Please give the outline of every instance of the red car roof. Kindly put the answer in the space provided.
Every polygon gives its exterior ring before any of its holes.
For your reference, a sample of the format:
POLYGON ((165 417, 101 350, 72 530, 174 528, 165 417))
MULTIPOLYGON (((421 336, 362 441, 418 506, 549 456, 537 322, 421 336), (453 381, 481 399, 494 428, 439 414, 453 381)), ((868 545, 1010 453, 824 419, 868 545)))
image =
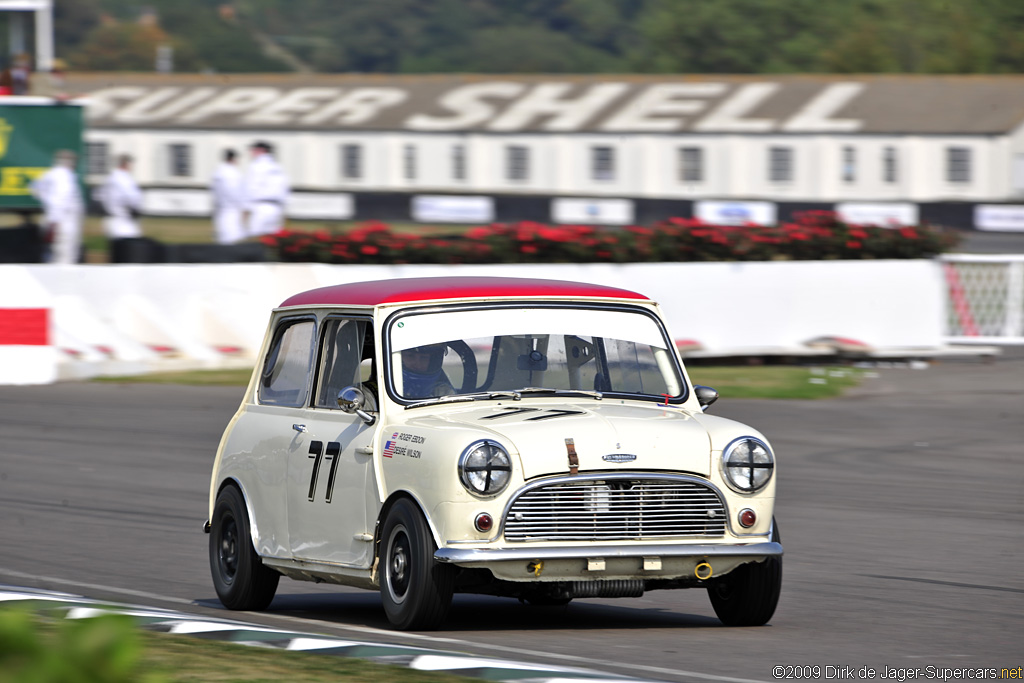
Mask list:
POLYGON ((502 277, 437 277, 433 278, 415 278, 362 282, 318 288, 297 294, 285 300, 280 307, 335 305, 370 306, 391 303, 467 298, 540 297, 574 298, 593 297, 638 300, 650 300, 645 296, 631 291, 599 285, 555 280, 502 277))

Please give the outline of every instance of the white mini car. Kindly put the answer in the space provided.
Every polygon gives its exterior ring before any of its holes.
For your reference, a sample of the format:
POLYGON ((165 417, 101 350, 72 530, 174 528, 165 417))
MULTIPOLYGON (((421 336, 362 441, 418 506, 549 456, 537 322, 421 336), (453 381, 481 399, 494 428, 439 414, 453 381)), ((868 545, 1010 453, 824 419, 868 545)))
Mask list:
POLYGON ((555 605, 586 597, 636 597, 655 589, 706 588, 717 616, 728 625, 763 625, 773 616, 780 592, 783 552, 773 517, 775 456, 766 438, 745 425, 703 413, 718 396, 712 389, 691 385, 655 303, 641 294, 609 287, 549 280, 451 277, 365 282, 317 289, 293 296, 273 311, 259 361, 241 405, 223 435, 213 468, 209 502, 210 564, 216 592, 228 609, 257 610, 269 606, 281 576, 380 590, 387 618, 399 629, 428 629, 443 623, 454 592, 510 596, 531 604, 555 605))

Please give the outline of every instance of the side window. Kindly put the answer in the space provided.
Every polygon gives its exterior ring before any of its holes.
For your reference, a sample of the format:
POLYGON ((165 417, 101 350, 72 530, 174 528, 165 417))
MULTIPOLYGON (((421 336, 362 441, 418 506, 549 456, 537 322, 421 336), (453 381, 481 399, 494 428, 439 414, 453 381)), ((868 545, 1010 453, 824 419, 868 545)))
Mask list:
POLYGON ((311 319, 310 320, 287 321, 279 325, 276 331, 263 367, 258 390, 260 404, 300 407, 305 403, 311 364, 315 324, 311 319))
POLYGON ((337 396, 342 389, 349 386, 359 386, 367 396, 367 410, 376 410, 376 385, 375 366, 373 362, 373 335, 369 321, 361 320, 332 318, 325 322, 321 345, 315 408, 338 409, 337 396))

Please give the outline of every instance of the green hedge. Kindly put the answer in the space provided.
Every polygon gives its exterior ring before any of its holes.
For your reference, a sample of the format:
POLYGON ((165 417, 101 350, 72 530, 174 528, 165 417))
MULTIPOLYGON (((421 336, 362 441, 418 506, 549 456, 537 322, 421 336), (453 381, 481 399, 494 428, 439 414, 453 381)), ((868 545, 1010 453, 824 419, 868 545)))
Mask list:
POLYGON ((425 263, 447 264, 519 263, 654 262, 928 258, 953 248, 959 240, 957 232, 924 225, 892 228, 845 224, 833 212, 811 211, 798 214, 794 222, 769 227, 708 225, 697 219, 672 218, 649 226, 633 226, 613 229, 574 225, 549 225, 531 222, 482 226, 459 232, 431 235, 393 231, 386 223, 365 223, 346 233, 284 231, 262 238, 279 261, 376 264, 425 263))

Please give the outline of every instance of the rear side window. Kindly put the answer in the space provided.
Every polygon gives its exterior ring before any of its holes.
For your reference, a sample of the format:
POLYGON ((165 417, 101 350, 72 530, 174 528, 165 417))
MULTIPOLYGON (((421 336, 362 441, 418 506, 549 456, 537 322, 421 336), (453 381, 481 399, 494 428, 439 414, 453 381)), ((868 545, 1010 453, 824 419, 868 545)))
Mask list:
POLYGON ((276 330, 267 356, 264 363, 258 390, 260 404, 298 407, 305 404, 310 375, 315 325, 313 320, 300 320, 282 322, 276 330))

